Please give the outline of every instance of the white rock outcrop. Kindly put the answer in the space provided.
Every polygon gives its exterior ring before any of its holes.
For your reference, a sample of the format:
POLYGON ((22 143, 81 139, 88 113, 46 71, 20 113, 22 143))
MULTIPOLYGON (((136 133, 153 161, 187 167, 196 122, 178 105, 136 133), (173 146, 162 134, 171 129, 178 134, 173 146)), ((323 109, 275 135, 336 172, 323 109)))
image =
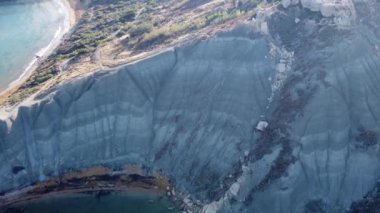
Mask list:
POLYGON ((282 5, 286 8, 291 5, 295 5, 300 3, 303 7, 307 8, 315 12, 320 12, 325 17, 329 17, 333 18, 335 24, 340 28, 346 28, 351 26, 356 20, 356 13, 355 9, 354 4, 351 0, 282 0, 282 5))

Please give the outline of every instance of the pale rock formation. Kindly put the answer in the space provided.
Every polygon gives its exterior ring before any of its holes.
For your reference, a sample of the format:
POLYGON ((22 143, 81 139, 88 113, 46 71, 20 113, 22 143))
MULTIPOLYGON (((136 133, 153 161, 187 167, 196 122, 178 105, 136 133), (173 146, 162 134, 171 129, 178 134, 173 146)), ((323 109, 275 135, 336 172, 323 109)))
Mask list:
POLYGON ((259 121, 259 122, 256 127, 257 130, 264 131, 266 127, 267 129, 268 126, 268 122, 264 121, 259 121))
POLYGON ((302 0, 298 1, 286 0, 282 0, 282 5, 286 8, 291 5, 295 5, 300 3, 303 7, 307 8, 315 12, 320 12, 325 17, 329 17, 333 18, 334 23, 340 28, 346 28, 351 26, 356 20, 356 13, 355 9, 354 4, 351 0, 302 0))
MULTIPOLYGON (((0 123, 0 191, 7 192, 22 188, 51 176, 58 176, 68 171, 98 165, 103 165, 116 170, 124 164, 142 165, 143 173, 150 174, 157 171, 171 180, 176 194, 187 194, 184 202, 190 207, 199 204, 203 212, 332 212, 375 210, 379 208, 380 150, 380 86, 380 29, 380 3, 374 0, 352 2, 359 21, 344 29, 328 23, 320 11, 322 4, 300 2, 308 7, 315 8, 315 13, 300 6, 281 7, 265 18, 268 28, 267 35, 248 25, 203 41, 195 42, 135 63, 97 73, 68 83, 43 96, 39 96, 34 103, 24 103, 0 123), (256 128, 261 120, 268 123, 261 131, 256 128), (25 167, 20 171, 12 174, 12 167, 25 167), (279 86, 274 88, 274 83, 280 81, 279 86)), ((333 14, 325 10, 324 15, 333 14)))

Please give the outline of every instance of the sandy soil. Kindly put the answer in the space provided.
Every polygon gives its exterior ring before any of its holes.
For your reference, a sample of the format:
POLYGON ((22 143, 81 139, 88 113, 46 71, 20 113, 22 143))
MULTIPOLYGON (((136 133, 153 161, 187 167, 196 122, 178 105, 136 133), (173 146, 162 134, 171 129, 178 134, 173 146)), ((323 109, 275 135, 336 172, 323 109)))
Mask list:
POLYGON ((75 23, 75 20, 79 20, 80 18, 85 12, 91 2, 91 0, 64 0, 68 2, 75 15, 73 18, 75 23))

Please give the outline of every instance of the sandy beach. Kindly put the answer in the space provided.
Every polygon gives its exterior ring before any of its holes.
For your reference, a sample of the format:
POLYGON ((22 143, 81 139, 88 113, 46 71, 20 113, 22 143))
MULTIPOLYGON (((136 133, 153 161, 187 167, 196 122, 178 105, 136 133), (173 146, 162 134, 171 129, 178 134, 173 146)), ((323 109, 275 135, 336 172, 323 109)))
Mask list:
POLYGON ((35 54, 35 58, 31 61, 29 63, 25 69, 19 77, 14 81, 10 83, 8 87, 4 91, 0 91, 0 101, 4 100, 11 94, 17 90, 31 75, 39 66, 39 62, 43 60, 52 53, 63 40, 65 34, 69 33, 71 28, 73 27, 78 19, 80 14, 77 13, 76 8, 76 0, 59 0, 63 5, 66 11, 67 16, 65 20, 64 27, 60 27, 57 31, 52 41, 48 45, 41 49, 35 54))

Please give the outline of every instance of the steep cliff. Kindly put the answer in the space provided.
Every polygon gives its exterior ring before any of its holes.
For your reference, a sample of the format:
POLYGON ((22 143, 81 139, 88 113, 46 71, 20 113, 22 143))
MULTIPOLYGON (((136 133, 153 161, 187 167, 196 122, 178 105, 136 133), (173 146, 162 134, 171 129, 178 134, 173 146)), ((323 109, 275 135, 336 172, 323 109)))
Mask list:
POLYGON ((311 11, 299 2, 259 14, 255 22, 204 41, 194 42, 141 61, 111 70, 101 71, 87 77, 70 82, 37 99, 34 104, 25 104, 19 107, 10 118, 0 122, 0 191, 10 191, 44 179, 48 176, 58 176, 70 170, 100 165, 112 168, 127 164, 141 165, 148 172, 159 171, 170 179, 178 191, 189 195, 193 201, 199 200, 205 212, 318 212, 339 212, 377 207, 366 205, 379 196, 376 192, 380 171, 379 147, 380 89, 379 85, 380 41, 379 15, 380 3, 369 0, 353 2, 356 16, 343 29, 336 21, 335 16, 325 16, 319 11, 311 11))

